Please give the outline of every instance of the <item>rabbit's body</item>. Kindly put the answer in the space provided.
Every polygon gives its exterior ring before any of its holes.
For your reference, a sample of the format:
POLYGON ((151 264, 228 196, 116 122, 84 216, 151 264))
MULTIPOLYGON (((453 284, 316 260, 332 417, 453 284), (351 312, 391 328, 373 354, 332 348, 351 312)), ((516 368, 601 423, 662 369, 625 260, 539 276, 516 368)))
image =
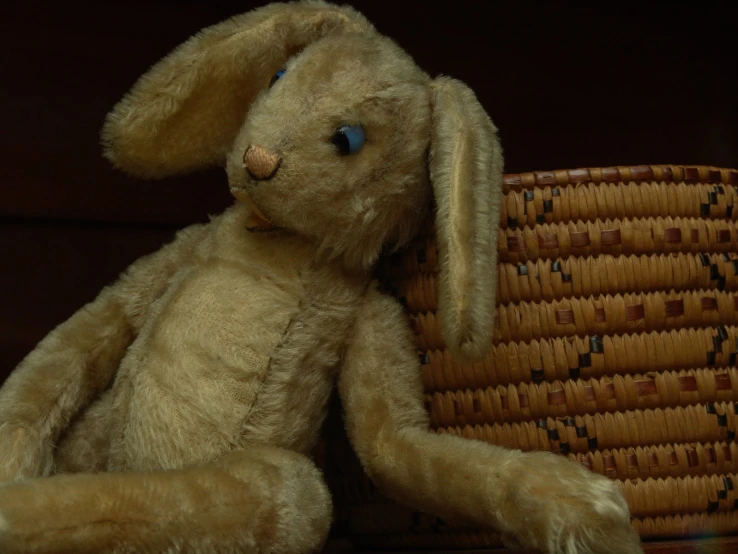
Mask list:
POLYGON ((214 164, 224 166, 236 204, 210 223, 183 230, 174 242, 134 263, 117 281, 48 335, 18 366, 0 390, 0 553, 313 552, 325 542, 331 519, 330 495, 308 453, 316 441, 330 392, 337 384, 349 438, 368 475, 389 495, 420 510, 497 529, 510 539, 555 554, 635 554, 641 552, 622 493, 612 481, 550 452, 525 453, 430 431, 413 335, 398 301, 379 292, 370 280, 380 251, 409 244, 434 199, 439 269, 439 317, 445 344, 458 361, 481 360, 489 351, 494 323, 497 249, 503 161, 494 125, 468 86, 448 77, 429 78, 409 56, 352 9, 312 0, 267 6, 205 29, 151 68, 109 115, 103 131, 106 156, 117 166, 139 176, 163 177, 214 164))
POLYGON ((315 446, 346 338, 346 330, 352 326, 366 282, 364 274, 352 279, 335 263, 316 266, 314 247, 299 237, 249 232, 246 227, 247 209, 239 204, 212 221, 161 294, 148 308, 142 327, 121 361, 110 389, 88 407, 60 440, 55 456, 55 472, 147 470, 171 469, 210 462, 229 452, 256 444, 278 446, 306 454, 315 446))

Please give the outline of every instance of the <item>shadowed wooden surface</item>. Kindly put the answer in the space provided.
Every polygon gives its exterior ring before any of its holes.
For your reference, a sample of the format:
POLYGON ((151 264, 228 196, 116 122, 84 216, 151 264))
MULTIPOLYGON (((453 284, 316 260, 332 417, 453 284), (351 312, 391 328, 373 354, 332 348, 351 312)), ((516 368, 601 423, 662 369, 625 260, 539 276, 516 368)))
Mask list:
MULTIPOLYGON (((644 554, 732 554, 738 551, 738 537, 721 538, 687 541, 663 541, 644 544, 644 554)), ((504 549, 494 549, 490 550, 451 550, 381 551, 385 554, 405 554, 425 552, 436 554, 537 554, 531 551, 504 549)), ((379 551, 367 551, 353 550, 346 544, 336 543, 329 546, 324 550, 325 554, 333 554, 353 552, 357 554, 374 554, 379 551)))

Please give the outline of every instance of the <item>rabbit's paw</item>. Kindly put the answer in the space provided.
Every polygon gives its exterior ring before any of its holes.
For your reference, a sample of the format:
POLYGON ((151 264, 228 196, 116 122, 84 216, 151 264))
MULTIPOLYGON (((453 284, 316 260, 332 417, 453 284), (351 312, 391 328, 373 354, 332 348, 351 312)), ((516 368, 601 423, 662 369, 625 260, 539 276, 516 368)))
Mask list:
POLYGON ((639 536, 631 526, 629 508, 621 491, 614 481, 589 471, 582 466, 561 456, 542 452, 525 453, 513 467, 508 466, 504 471, 507 484, 503 504, 500 508, 505 526, 504 532, 526 547, 538 549, 549 554, 642 554, 639 536))

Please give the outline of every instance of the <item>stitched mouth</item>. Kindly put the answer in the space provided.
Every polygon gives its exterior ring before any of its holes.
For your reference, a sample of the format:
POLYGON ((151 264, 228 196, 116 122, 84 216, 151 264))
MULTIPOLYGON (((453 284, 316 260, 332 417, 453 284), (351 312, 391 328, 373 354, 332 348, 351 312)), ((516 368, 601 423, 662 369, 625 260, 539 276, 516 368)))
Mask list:
POLYGON ((246 227, 249 232, 265 232, 274 231, 279 229, 264 213, 255 202, 245 187, 240 187, 232 186, 230 189, 232 194, 237 198, 241 200, 248 205, 251 210, 246 222, 246 227))

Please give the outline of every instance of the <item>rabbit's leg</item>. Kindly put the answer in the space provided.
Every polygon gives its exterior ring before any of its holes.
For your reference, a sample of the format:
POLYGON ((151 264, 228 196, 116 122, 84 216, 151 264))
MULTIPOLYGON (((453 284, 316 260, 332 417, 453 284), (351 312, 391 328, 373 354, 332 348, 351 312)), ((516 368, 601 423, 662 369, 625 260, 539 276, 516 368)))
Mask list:
POLYGON ((331 518, 331 503, 328 490, 317 467, 305 456, 278 448, 259 447, 231 453, 209 465, 166 471, 59 475, 0 486, 0 551, 4 553, 151 553, 156 552, 229 553, 266 552, 295 554, 319 550, 327 536, 331 518))
POLYGON ((127 348, 140 329, 151 305, 167 288, 169 279, 189 257, 206 232, 206 226, 194 225, 180 232, 175 240, 158 251, 133 263, 115 284, 105 288, 94 301, 85 306, 47 335, 11 374, 0 389, 0 482, 48 475, 52 472, 54 443, 72 418, 109 385, 127 348))
POLYGON ((630 523, 629 510, 622 493, 614 482, 560 456, 544 452, 525 453, 459 437, 429 432, 429 418, 424 408, 420 367, 409 327, 399 305, 394 299, 374 293, 369 295, 366 307, 359 317, 346 352, 339 383, 349 437, 368 474, 386 493, 415 508, 441 516, 495 528, 524 546, 555 554, 636 554, 642 552, 638 537, 630 523))

